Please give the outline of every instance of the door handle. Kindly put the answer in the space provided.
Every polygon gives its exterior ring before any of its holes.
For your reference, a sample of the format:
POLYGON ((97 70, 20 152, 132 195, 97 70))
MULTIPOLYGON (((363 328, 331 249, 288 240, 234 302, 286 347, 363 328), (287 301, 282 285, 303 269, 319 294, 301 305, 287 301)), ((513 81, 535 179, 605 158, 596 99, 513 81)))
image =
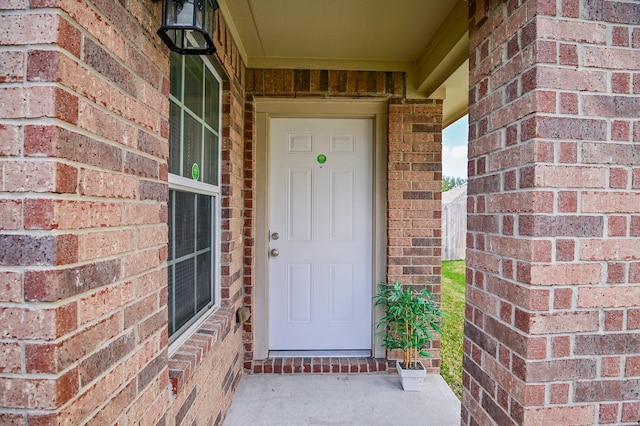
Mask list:
POLYGON ((279 251, 276 249, 272 249, 270 252, 270 256, 273 257, 278 257, 279 255, 279 251))

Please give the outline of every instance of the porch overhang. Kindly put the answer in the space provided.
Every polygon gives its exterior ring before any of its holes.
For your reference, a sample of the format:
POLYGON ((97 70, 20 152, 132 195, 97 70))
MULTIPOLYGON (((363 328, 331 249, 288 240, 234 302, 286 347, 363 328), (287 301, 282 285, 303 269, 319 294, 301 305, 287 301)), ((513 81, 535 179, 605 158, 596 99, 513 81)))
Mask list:
POLYGON ((221 11, 236 42, 241 56, 249 68, 366 70, 373 71, 400 71, 406 73, 406 97, 443 99, 443 125, 448 125, 466 113, 468 106, 468 6, 466 1, 422 0, 403 0, 397 3, 384 0, 366 0, 303 2, 296 0, 237 0, 220 2, 221 11))

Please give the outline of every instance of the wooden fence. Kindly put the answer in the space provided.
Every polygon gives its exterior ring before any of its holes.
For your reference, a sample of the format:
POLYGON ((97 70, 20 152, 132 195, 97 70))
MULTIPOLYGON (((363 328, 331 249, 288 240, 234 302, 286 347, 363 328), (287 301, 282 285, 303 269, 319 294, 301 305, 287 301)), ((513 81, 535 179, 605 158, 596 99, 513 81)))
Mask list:
POLYGON ((442 260, 452 260, 465 259, 466 243, 466 229, 467 211, 466 207, 467 193, 467 184, 460 186, 443 193, 442 198, 442 260))

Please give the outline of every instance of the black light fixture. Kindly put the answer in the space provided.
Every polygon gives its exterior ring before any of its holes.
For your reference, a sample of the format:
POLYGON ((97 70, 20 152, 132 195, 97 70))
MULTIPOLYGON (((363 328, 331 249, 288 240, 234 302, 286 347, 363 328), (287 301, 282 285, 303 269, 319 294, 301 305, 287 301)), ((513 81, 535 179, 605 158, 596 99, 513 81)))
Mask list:
POLYGON ((216 51, 213 41, 214 27, 214 11, 219 7, 216 0, 163 0, 163 12, 162 25, 157 33, 167 46, 172 50, 181 54, 211 55, 216 51))

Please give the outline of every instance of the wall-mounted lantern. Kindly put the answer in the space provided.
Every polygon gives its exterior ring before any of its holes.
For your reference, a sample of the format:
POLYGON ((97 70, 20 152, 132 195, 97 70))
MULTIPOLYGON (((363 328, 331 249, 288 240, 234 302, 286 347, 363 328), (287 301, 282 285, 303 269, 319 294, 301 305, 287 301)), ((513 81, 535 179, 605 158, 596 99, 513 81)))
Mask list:
POLYGON ((163 0, 163 8, 162 27, 156 32, 167 46, 172 50, 181 54, 189 54, 208 55, 213 54, 216 50, 213 43, 214 25, 214 12, 218 7, 217 0, 163 0))

